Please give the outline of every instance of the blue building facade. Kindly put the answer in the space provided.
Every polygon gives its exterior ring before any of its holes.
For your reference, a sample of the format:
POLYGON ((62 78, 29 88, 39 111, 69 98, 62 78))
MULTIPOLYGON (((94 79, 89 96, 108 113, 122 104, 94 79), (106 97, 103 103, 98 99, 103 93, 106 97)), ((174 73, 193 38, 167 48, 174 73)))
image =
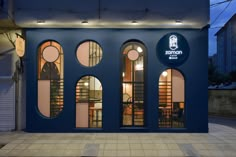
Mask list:
POLYGON ((208 81, 207 77, 208 57, 208 29, 200 29, 42 29, 25 29, 26 45, 26 55, 24 59, 26 67, 27 96, 26 131, 31 132, 203 132, 208 132, 208 96, 207 91, 208 81), (162 46, 167 49, 169 49, 162 54, 168 58, 164 59, 160 55, 162 46), (95 49, 94 53, 87 55, 87 59, 80 60, 80 57, 86 57, 86 52, 95 49), (86 47, 81 45, 85 44, 89 45, 88 41, 96 44, 86 47), (185 43, 183 47, 180 46, 183 41, 185 43), (93 56, 91 61, 88 56, 93 56), (165 81, 160 77, 166 77, 165 81), (54 53, 56 50, 58 54, 54 53))

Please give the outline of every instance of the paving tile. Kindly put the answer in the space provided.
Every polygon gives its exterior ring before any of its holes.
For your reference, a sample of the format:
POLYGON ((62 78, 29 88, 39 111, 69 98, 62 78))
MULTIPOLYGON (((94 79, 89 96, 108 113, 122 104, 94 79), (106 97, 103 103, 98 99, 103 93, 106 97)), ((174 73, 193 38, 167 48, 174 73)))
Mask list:
POLYGON ((40 149, 44 150, 48 149, 49 150, 54 149, 55 151, 56 147, 55 144, 51 144, 45 143, 47 144, 42 144, 40 148, 40 149))
POLYGON ((204 157, 207 156, 213 156, 211 155, 209 150, 201 150, 197 152, 199 153, 199 155, 204 157))
POLYGON ((59 150, 66 149, 68 144, 55 144, 55 149, 59 150))
POLYGON ((10 144, 12 143, 8 144, 1 148, 2 149, 7 149, 11 150, 15 148, 18 144, 10 144))
POLYGON ((204 146, 206 147, 206 148, 210 150, 215 150, 220 149, 216 146, 218 145, 212 144, 208 144, 204 146))
POLYGON ((117 144, 117 150, 129 150, 130 148, 129 144, 117 144))
POLYGON ((99 150, 97 157, 98 156, 99 157, 103 157, 104 155, 104 151, 103 150, 99 150))
POLYGON ((172 149, 174 150, 169 150, 169 156, 178 157, 183 157, 184 155, 184 153, 180 150, 172 149))
POLYGON ((117 139, 120 140, 127 140, 128 139, 128 135, 118 135, 117 139))
MULTIPOLYGON (((42 157, 43 153, 44 152, 37 150, 22 150, 21 155, 22 156, 39 156, 39 152, 42 157)), ((47 155, 48 155, 48 154, 47 153, 47 155)))
POLYGON ((0 156, 7 156, 7 152, 8 153, 12 150, 6 149, 0 149, 0 156))
POLYGON ((22 156, 23 154, 22 155, 23 150, 14 150, 16 149, 12 150, 6 154, 8 155, 6 156, 22 156))
POLYGON ((101 144, 107 143, 106 142, 106 140, 94 140, 94 143, 101 144))
POLYGON ((71 140, 70 144, 81 144, 86 143, 82 140, 71 140))
POLYGON ((155 148, 159 150, 164 149, 168 149, 167 144, 154 144, 156 145, 155 148))
POLYGON ((104 154, 102 155, 110 157, 117 156, 117 151, 115 150, 104 150, 104 154))
POLYGON ((227 150, 225 151, 221 151, 223 152, 223 156, 227 157, 231 157, 235 156, 235 153, 233 151, 227 150))
POLYGON ((195 147, 192 146, 192 144, 178 144, 178 145, 183 153, 185 154, 183 155, 192 156, 199 156, 199 154, 197 150, 193 148, 195 147))
POLYGON ((133 150, 139 149, 143 149, 142 144, 137 144, 139 143, 135 144, 130 144, 130 149, 133 150))
POLYGON ((18 144, 14 149, 18 150, 19 148, 19 150, 26 149, 31 145, 29 144, 18 144))
POLYGON ((127 140, 129 141, 125 142, 126 143, 127 143, 133 144, 142 143, 141 140, 127 140))
POLYGON ((31 150, 33 149, 36 150, 42 149, 41 148, 43 144, 31 144, 26 148, 31 150))
POLYGON ((211 150, 209 151, 212 156, 216 157, 220 157, 224 156, 222 151, 218 150, 211 150))
POLYGON ((107 150, 116 150, 117 148, 117 144, 105 144, 104 149, 107 150))
POLYGON ((128 140, 117 140, 117 142, 115 143, 120 144, 125 144, 126 143, 127 144, 131 142, 128 140))
POLYGON ((144 150, 144 153, 146 157, 153 157, 158 156, 158 151, 154 150, 144 150))
POLYGON ((142 144, 142 148, 146 150, 147 149, 151 150, 149 149, 155 149, 155 146, 157 145, 153 144, 142 144))
POLYGON ((15 140, 10 143, 12 144, 19 144, 24 142, 24 140, 15 140))
POLYGON ((168 149, 175 149, 179 150, 180 149, 178 145, 176 144, 167 144, 168 149))
POLYGON ((85 147, 82 152, 81 156, 97 156, 99 151, 99 144, 86 144, 85 147))
POLYGON ((140 140, 140 143, 147 144, 152 144, 152 140, 140 140))
POLYGON ((64 155, 65 151, 66 150, 43 150, 45 151, 40 151, 36 154, 39 154, 37 155, 42 154, 42 156, 60 156, 60 157, 64 155))
POLYGON ((193 144, 193 147, 197 150, 203 150, 208 149, 203 145, 205 144, 193 144))
POLYGON ((158 150, 157 152, 157 156, 166 157, 167 156, 171 156, 171 152, 168 150, 158 150))
POLYGON ((117 140, 107 140, 104 142, 111 144, 116 144, 117 142, 117 140))
POLYGON ((116 154, 117 152, 116 156, 121 157, 129 157, 131 154, 132 153, 128 150, 117 150, 116 154))
POLYGON ((142 150, 131 150, 131 152, 130 156, 139 157, 144 157, 145 155, 144 151, 142 150))

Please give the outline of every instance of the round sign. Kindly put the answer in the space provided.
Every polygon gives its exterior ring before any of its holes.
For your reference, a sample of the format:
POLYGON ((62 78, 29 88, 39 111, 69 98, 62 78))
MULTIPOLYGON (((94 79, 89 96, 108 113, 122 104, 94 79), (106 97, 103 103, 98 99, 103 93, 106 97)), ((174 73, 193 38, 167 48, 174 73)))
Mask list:
POLYGON ((44 59, 48 62, 53 62, 57 60, 59 56, 59 52, 57 48, 53 46, 49 46, 44 49, 42 54, 44 59))
POLYGON ((139 53, 135 50, 130 50, 128 53, 128 58, 132 61, 134 61, 138 59, 139 57, 139 53))
POLYGON ((164 64, 168 66, 173 67, 178 66, 184 63, 186 60, 188 58, 190 49, 187 41, 183 35, 176 33, 170 33, 168 34, 167 34, 160 39, 157 45, 157 55, 160 61, 164 64))

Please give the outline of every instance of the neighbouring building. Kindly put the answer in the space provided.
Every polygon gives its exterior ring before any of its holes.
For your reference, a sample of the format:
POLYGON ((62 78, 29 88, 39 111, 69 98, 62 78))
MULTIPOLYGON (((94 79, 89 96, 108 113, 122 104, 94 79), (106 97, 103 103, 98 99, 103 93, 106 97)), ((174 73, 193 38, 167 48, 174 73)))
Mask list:
POLYGON ((209 64, 211 64, 215 66, 216 68, 217 64, 217 53, 216 53, 211 56, 209 56, 208 63, 209 64))
POLYGON ((233 15, 219 31, 215 34, 217 37, 217 70, 222 73, 229 73, 236 70, 236 37, 236 14, 234 15, 233 15))

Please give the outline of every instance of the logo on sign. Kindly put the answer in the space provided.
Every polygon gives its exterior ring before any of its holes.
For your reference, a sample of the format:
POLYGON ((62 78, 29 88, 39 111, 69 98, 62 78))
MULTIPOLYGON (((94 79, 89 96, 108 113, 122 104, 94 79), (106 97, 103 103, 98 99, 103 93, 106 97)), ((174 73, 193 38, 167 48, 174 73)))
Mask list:
POLYGON ((178 47, 178 40, 177 36, 173 35, 172 34, 169 38, 169 48, 172 50, 176 50, 178 47))
POLYGON ((169 49, 171 50, 167 50, 165 53, 165 55, 167 55, 170 61, 171 60, 177 60, 179 55, 182 55, 183 52, 181 50, 177 51, 175 51, 179 48, 178 45, 178 39, 176 35, 171 35, 169 38, 169 49))

